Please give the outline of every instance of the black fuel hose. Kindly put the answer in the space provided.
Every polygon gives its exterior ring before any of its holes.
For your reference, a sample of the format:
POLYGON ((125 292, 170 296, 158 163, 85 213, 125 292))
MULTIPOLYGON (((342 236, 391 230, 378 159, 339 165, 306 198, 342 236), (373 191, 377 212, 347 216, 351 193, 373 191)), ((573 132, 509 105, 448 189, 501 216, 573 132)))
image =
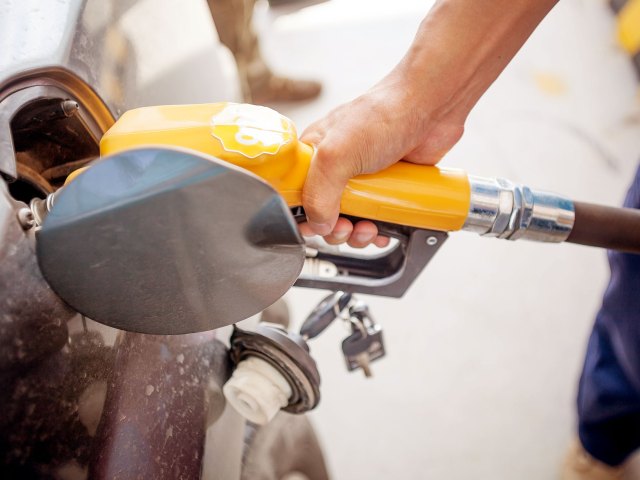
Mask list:
POLYGON ((636 209, 611 207, 581 202, 574 202, 575 214, 575 222, 567 242, 633 253, 640 254, 640 210, 636 209))

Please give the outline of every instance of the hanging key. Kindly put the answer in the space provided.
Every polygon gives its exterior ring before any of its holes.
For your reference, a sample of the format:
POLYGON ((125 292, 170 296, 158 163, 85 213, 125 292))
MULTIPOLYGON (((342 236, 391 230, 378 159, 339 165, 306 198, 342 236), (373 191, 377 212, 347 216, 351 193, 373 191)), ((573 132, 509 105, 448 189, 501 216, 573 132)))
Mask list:
POLYGON ((306 340, 316 337, 323 331, 337 318, 341 317, 346 308, 349 306, 352 300, 352 295, 349 293, 338 291, 329 295, 322 300, 307 317, 303 323, 300 330, 300 335, 306 340))
POLYGON ((384 356, 385 352, 381 327, 374 322, 366 305, 361 302, 359 302, 349 308, 350 319, 352 326, 352 333, 342 342, 342 348, 348 370, 351 371, 361 368, 367 378, 373 375, 370 368, 370 363, 384 356))

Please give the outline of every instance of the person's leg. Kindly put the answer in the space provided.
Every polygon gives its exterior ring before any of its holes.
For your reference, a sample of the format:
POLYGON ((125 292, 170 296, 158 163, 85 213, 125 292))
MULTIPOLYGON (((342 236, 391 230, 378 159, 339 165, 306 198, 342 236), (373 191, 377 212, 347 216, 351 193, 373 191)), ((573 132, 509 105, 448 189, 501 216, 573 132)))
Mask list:
MULTIPOLYGON (((633 386, 620 366, 604 323, 599 316, 589 343, 584 369, 580 383, 578 399, 579 433, 580 440, 586 451, 596 459, 608 465, 614 466, 622 464, 640 445, 640 394, 633 386)), ((640 349, 640 339, 636 339, 636 346, 640 349)))
POLYGON ((261 53, 258 38, 253 27, 253 12, 255 5, 255 0, 208 0, 209 7, 221 41, 226 46, 230 49, 236 60, 242 84, 243 94, 247 102, 264 103, 272 101, 294 101, 315 98, 320 92, 321 86, 318 82, 285 78, 274 74, 264 60, 261 53))
POLYGON ((252 14, 255 2, 254 0, 207 0, 220 40, 231 52, 235 58, 241 83, 242 92, 246 101, 251 101, 251 92, 248 81, 250 68, 256 71, 262 71, 263 76, 268 77, 271 73, 259 54, 257 46, 257 39, 251 24, 252 14))
MULTIPOLYGON (((620 466, 640 445, 640 255, 627 254, 618 252, 609 252, 611 277, 588 344, 584 367, 579 386, 577 406, 579 419, 578 432, 581 445, 593 460, 590 465, 606 470, 608 466, 620 466)), ((625 207, 640 208, 640 167, 625 200, 625 207)), ((611 478, 584 475, 570 478, 611 478)), ((609 469, 610 474, 619 474, 621 469, 609 469)))

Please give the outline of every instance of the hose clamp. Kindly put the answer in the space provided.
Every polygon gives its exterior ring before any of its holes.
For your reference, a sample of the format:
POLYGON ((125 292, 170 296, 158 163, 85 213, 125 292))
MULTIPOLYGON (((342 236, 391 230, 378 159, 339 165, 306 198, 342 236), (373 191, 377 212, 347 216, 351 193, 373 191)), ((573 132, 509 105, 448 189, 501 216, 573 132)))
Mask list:
POLYGON ((518 185, 502 178, 489 178, 470 176, 471 196, 469 212, 463 230, 471 231, 484 235, 512 240, 523 239, 542 242, 561 242, 566 240, 572 229, 575 217, 573 201, 565 197, 542 191, 535 190, 523 185, 518 185))

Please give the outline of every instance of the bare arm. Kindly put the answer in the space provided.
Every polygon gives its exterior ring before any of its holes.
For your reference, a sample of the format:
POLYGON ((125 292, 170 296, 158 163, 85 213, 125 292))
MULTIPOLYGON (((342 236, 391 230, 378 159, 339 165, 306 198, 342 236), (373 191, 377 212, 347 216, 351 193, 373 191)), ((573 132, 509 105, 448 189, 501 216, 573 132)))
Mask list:
MULTIPOLYGON (((436 164, 461 137, 467 116, 480 97, 498 76, 558 0, 439 0, 423 21, 407 54, 391 72, 368 92, 331 112, 328 116, 314 123, 302 135, 302 140, 316 145, 317 151, 304 188, 303 200, 309 223, 302 227, 304 234, 322 234, 331 244, 348 240, 352 246, 364 246, 376 238, 376 227, 370 222, 362 222, 354 227, 345 219, 338 220, 339 201, 347 181, 358 174, 378 171, 402 159, 421 164, 436 164)), ((381 238, 376 243, 385 243, 381 238)))

